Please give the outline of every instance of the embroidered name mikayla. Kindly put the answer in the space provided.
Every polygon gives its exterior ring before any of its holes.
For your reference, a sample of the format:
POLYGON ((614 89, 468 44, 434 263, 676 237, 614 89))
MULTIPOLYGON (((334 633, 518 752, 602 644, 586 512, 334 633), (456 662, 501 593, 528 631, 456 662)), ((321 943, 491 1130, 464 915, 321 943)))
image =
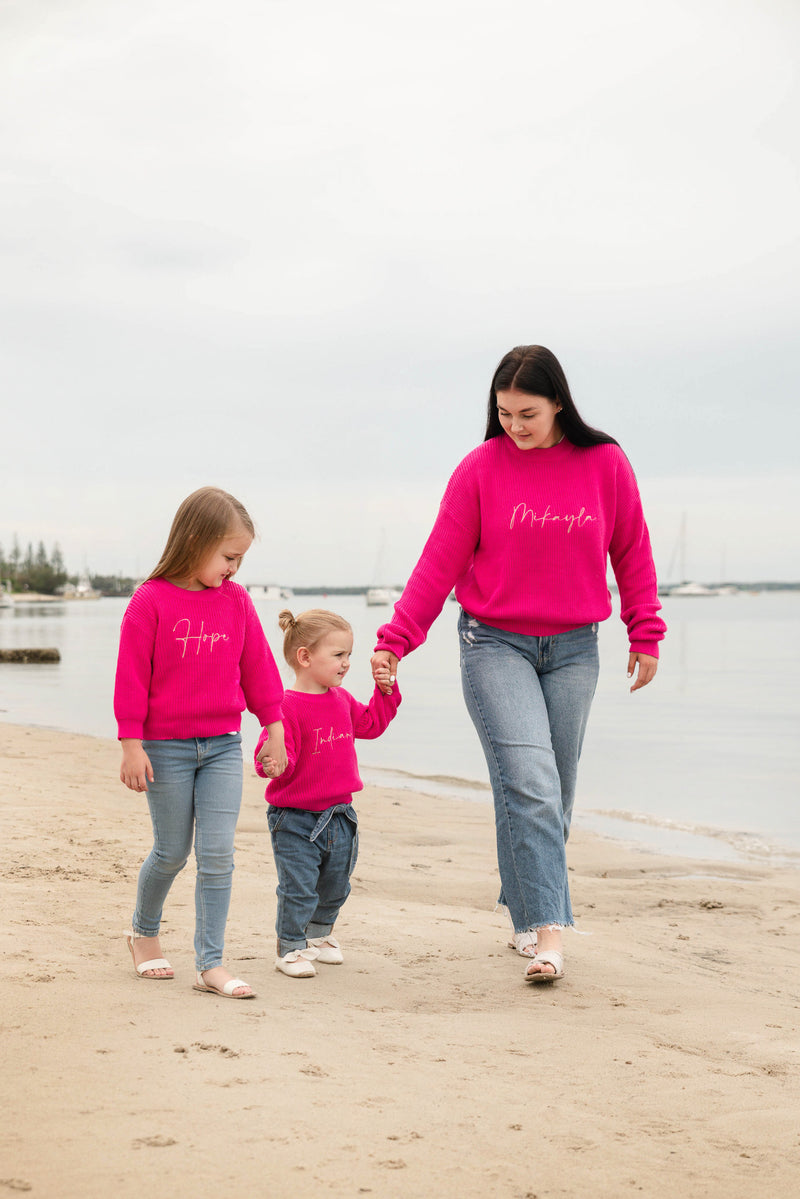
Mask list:
POLYGON ((345 739, 352 739, 352 732, 346 732, 336 733, 332 726, 327 734, 323 734, 322 728, 317 728, 313 730, 315 734, 315 745, 313 753, 316 754, 321 752, 320 747, 324 745, 332 745, 333 742, 345 739))
POLYGON ((521 526, 527 519, 532 529, 537 523, 543 530, 546 523, 564 523, 568 525, 567 531, 571 532, 574 526, 581 528, 589 522, 595 522, 598 518, 587 513, 583 506, 578 513, 564 514, 557 514, 552 512, 549 503, 543 513, 539 514, 522 502, 516 505, 512 511, 509 528, 513 529, 517 521, 521 526))
POLYGON ((176 640, 183 645, 181 657, 185 657, 188 642, 195 642, 195 653, 199 655, 201 645, 207 644, 211 654, 217 642, 230 640, 226 633, 204 632, 204 621, 200 621, 200 632, 192 634, 190 618, 182 618, 173 626, 173 632, 177 633, 176 640), (181 633, 177 632, 183 626, 185 630, 181 633))

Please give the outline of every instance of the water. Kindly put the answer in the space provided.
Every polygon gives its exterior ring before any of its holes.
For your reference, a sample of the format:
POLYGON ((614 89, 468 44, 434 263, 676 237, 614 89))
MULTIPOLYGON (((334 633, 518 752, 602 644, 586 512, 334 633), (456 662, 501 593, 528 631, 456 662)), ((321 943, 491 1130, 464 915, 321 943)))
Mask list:
MULTIPOLYGON (((783 592, 696 599, 664 599, 664 615, 670 628, 656 682, 632 696, 628 693, 626 634, 616 614, 601 627, 601 675, 583 754, 575 821, 581 827, 668 852, 732 860, 766 858, 800 863, 800 807, 798 803, 800 694, 796 681, 800 664, 800 593, 783 592)), ((56 665, 0 665, 0 720, 115 738, 112 695, 119 626, 126 600, 104 600, 0 608, 0 647, 57 646, 63 659, 56 665)), ((448 602, 426 645, 400 666, 404 702, 397 719, 380 741, 359 743, 359 756, 365 780, 484 802, 490 800, 483 757, 461 698, 456 631, 457 605, 448 602)), ((355 659, 346 685, 357 697, 367 700, 372 689, 368 663, 377 627, 392 610, 366 607, 363 597, 296 597, 292 607, 328 606, 342 613, 355 628, 355 659)), ((277 614, 285 602, 254 600, 277 661, 282 664, 277 614)), ((251 752, 259 732, 253 717, 245 713, 243 725, 245 752, 251 752)))

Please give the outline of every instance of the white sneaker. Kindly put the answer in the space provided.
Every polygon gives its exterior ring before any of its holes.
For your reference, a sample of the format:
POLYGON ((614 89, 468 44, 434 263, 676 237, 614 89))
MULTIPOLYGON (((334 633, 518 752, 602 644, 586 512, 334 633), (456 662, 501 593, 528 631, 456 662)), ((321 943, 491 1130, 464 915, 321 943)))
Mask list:
POLYGON ((316 972, 313 962, 319 955, 317 950, 312 947, 300 950, 295 950, 281 957, 276 957, 275 968, 288 976, 298 978, 314 977, 316 972))
POLYGON ((318 950, 318 955, 317 960, 322 964, 342 964, 344 959, 338 942, 333 936, 329 935, 325 937, 311 939, 308 944, 318 950))

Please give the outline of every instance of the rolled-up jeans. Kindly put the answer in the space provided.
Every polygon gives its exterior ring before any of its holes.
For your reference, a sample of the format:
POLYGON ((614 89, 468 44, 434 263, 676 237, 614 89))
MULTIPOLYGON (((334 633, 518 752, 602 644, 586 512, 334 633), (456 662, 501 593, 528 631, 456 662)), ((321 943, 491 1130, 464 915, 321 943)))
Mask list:
POLYGON ((197 869, 195 892, 195 946, 196 970, 205 971, 222 964, 225 931, 230 901, 234 856, 234 835, 241 803, 243 771, 240 733, 200 738, 143 741, 143 747, 153 767, 154 782, 148 781, 147 797, 155 842, 140 871, 132 929, 141 936, 158 936, 164 902, 176 875, 185 867, 194 840, 197 869))
POLYGON ((516 932, 553 925, 566 927, 573 923, 567 874, 566 849, 575 794, 578 763, 599 670, 596 623, 555 635, 538 637, 506 632, 489 626, 462 612, 459 623, 462 687, 468 711, 478 733, 487 762, 494 799, 498 861, 501 884, 499 902, 506 905, 516 932))
POLYGON ((358 854, 357 814, 351 804, 337 804, 320 812, 288 807, 268 806, 267 815, 278 879, 276 928, 280 956, 306 947, 308 940, 326 937, 331 933, 339 913, 351 890, 350 879, 355 868, 358 854))

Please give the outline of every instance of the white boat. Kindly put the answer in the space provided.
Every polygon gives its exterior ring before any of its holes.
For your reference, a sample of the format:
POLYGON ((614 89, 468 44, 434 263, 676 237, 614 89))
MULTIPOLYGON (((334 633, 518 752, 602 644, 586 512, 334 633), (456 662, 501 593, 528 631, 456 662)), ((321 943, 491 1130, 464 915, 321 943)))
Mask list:
POLYGON ((665 587, 660 593, 672 597, 713 597, 725 593, 721 587, 714 587, 687 580, 686 565, 687 529, 687 519, 685 511, 682 515, 678 539, 670 563, 668 571, 668 577, 672 576, 677 558, 680 562, 680 576, 684 580, 679 584, 665 587))
POLYGON ((10 592, 5 585, 0 584, 0 608, 11 608, 15 605, 10 592))
POLYGON ((268 583, 267 585, 249 585, 247 589, 250 595, 255 598, 264 598, 270 600, 287 600, 293 598, 293 592, 290 588, 268 583))
POLYGON ((87 573, 85 572, 79 576, 78 583, 74 585, 69 583, 64 586, 62 595, 65 600, 93 600, 101 598, 101 592, 93 588, 87 573))
POLYGON ((709 597, 721 595, 720 589, 706 586, 696 582, 686 582, 669 589, 666 594, 671 597, 709 597))
POLYGON ((367 606, 385 606, 393 604, 400 599, 402 592, 396 588, 388 587, 370 587, 366 593, 366 602, 367 606))

